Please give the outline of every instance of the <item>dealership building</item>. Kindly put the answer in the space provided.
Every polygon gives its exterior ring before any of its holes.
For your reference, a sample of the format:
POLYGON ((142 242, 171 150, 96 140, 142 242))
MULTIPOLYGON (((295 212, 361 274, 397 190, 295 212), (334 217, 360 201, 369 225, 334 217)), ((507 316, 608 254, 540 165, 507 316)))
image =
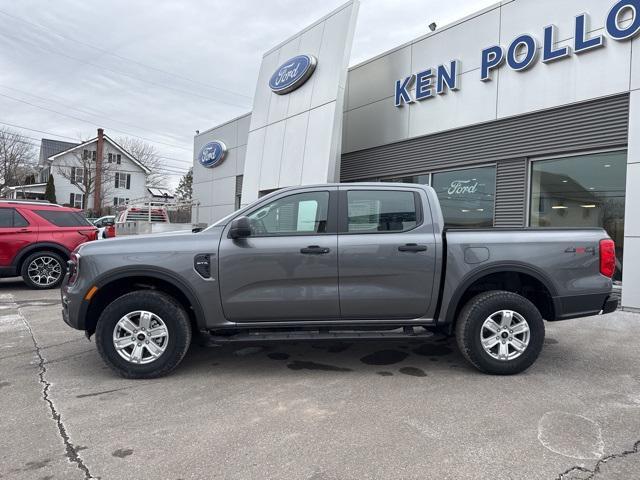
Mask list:
POLYGON ((447 226, 462 228, 489 228, 604 227, 617 244, 618 268, 615 280, 623 284, 623 308, 640 309, 640 191, 635 188, 640 182, 640 0, 506 0, 361 63, 348 66, 359 4, 350 1, 263 55, 252 112, 198 134, 194 140, 193 194, 199 202, 199 220, 210 224, 267 193, 286 186, 336 182, 384 181, 429 184, 438 194, 447 226))

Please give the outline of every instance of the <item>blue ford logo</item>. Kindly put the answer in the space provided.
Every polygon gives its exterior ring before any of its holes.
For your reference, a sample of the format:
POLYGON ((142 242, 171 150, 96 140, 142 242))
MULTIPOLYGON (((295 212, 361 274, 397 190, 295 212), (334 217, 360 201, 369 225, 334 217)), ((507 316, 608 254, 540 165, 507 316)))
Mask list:
POLYGON ((282 95, 292 92, 304 84, 312 76, 317 64, 317 59, 311 55, 300 55, 290 59, 279 67, 269 80, 269 85, 272 91, 277 94, 282 95))
POLYGON ((201 165, 208 168, 212 168, 222 163, 227 152, 227 147, 222 141, 213 141, 204 145, 200 150, 198 156, 198 160, 201 165))

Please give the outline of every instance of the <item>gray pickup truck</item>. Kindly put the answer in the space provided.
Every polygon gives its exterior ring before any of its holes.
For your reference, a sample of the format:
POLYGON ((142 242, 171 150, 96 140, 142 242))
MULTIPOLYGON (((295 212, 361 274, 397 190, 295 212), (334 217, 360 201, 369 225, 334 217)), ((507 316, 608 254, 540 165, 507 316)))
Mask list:
POLYGON ((106 364, 126 378, 152 378, 168 373, 180 363, 195 335, 206 336, 209 342, 413 338, 430 336, 435 331, 456 336, 460 351, 473 366, 489 374, 516 374, 531 366, 541 351, 545 333, 544 323, 611 312, 619 301, 612 293, 612 278, 615 268, 615 245, 603 229, 522 229, 446 230, 437 195, 431 187, 406 184, 360 183, 287 188, 270 194, 200 232, 117 239, 83 244, 72 256, 61 293, 65 323, 96 337, 97 347, 106 364))

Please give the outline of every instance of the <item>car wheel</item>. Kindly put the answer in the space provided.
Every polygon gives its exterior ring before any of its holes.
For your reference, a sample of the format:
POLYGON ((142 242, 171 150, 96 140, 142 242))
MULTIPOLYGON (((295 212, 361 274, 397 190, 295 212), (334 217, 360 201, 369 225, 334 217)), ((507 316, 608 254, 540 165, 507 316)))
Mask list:
POLYGON ((545 326, 539 310, 527 299, 515 293, 504 291, 491 291, 480 294, 473 298, 463 307, 456 325, 456 339, 463 356, 475 367, 485 373, 497 375, 510 375, 522 372, 531 366, 539 356, 544 342, 545 326))
POLYGON ((96 328, 96 344, 100 355, 109 367, 123 377, 133 379, 144 379, 160 377, 172 371, 183 359, 191 342, 191 326, 188 316, 183 307, 171 297, 163 293, 153 291, 141 290, 121 296, 108 305, 100 316, 96 328))
POLYGON ((59 287, 66 273, 66 262, 59 254, 49 251, 40 251, 32 254, 27 257, 22 264, 21 271, 21 275, 24 281, 30 288, 37 289, 50 289, 59 287))

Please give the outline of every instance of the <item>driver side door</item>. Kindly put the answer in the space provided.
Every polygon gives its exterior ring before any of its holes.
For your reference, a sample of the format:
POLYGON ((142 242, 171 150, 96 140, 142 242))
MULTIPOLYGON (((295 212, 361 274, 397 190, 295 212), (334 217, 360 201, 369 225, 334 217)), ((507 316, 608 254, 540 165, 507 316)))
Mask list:
POLYGON ((266 322, 338 319, 339 315, 337 239, 337 187, 319 187, 301 192, 287 192, 271 197, 246 213, 252 229, 248 238, 231 239, 228 234, 229 227, 224 231, 219 250, 219 270, 220 288, 224 312, 227 320, 235 322, 266 322))

